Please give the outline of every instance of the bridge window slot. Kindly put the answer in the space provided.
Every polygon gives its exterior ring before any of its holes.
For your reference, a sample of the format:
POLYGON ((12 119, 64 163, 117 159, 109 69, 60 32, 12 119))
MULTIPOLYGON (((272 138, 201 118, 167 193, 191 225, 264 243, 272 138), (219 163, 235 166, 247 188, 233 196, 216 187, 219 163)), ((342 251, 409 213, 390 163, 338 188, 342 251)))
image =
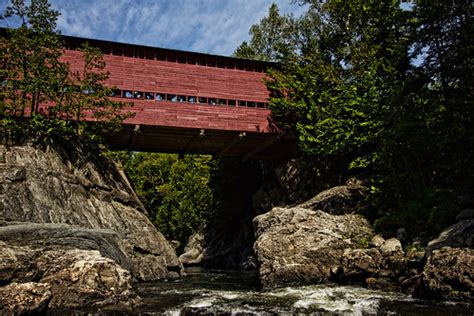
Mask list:
POLYGON ((225 68, 225 62, 220 61, 218 62, 217 63, 217 67, 220 68, 225 68))
POLYGON ((177 101, 180 102, 186 102, 187 97, 182 95, 178 95, 177 97, 177 101))
POLYGON ((167 56, 166 59, 168 62, 176 62, 176 56, 167 56))
POLYGON ((238 63, 236 67, 238 70, 245 70, 245 64, 243 63, 238 63))
POLYGON ((257 102, 256 105, 256 107, 261 108, 265 108, 265 104, 262 102, 257 102))
POLYGON ((167 94, 166 96, 166 100, 172 102, 176 102, 177 100, 177 96, 172 94, 167 94))
POLYGON ((157 60, 162 61, 166 61, 166 56, 162 54, 157 54, 156 57, 157 60))
POLYGON ((217 99, 215 98, 208 98, 208 104, 215 105, 217 104, 217 99))
POLYGON ((239 100, 238 102, 237 100, 238 106, 242 106, 245 107, 246 105, 246 101, 239 100))
POLYGON ((236 100, 228 100, 228 105, 233 107, 234 106, 236 105, 236 100))
POLYGON ((225 99, 218 99, 218 104, 221 105, 227 105, 227 100, 225 99))
POLYGON ((166 95, 161 93, 156 93, 155 96, 155 100, 158 101, 164 101, 166 99, 166 95))
POLYGON ((190 64, 196 64, 196 59, 192 57, 188 57, 187 59, 187 63, 190 64))
POLYGON ((207 61, 207 66, 211 67, 215 67, 216 65, 217 64, 213 61, 207 61))
POLYGON ((248 71, 254 71, 254 69, 253 65, 246 64, 245 66, 245 70, 248 71))
POLYGON ((248 101, 247 103, 247 107, 255 107, 256 105, 256 103, 252 101, 248 101))
POLYGON ((134 52, 130 50, 124 50, 124 54, 122 54, 126 57, 134 57, 134 52))
POLYGON ((135 57, 137 58, 144 59, 145 57, 145 52, 143 51, 135 51, 135 57))
POLYGON ((233 62, 226 62, 226 68, 229 69, 235 69, 235 63, 233 62))
POLYGON ((154 93, 150 92, 145 92, 145 99, 148 100, 153 100, 154 98, 154 93))
POLYGON ((112 54, 116 56, 122 56, 122 49, 118 48, 113 48, 112 50, 112 54))
POLYGON ((207 64, 208 63, 204 60, 198 60, 197 64, 201 66, 206 66, 207 64))
POLYGON ((198 97, 198 103, 207 103, 207 98, 205 97, 198 97))
POLYGON ((139 99, 143 99, 144 93, 140 91, 134 91, 134 98, 139 99))
POLYGON ((123 97, 126 98, 133 98, 134 96, 133 92, 129 90, 124 90, 123 93, 123 97))
POLYGON ((186 57, 182 56, 179 56, 178 59, 178 63, 185 64, 186 64, 186 57))
POLYGON ((191 103, 196 103, 196 97, 194 96, 188 96, 188 102, 191 103))
POLYGON ((261 66, 255 65, 255 70, 254 68, 255 72, 263 72, 263 68, 261 66))
POLYGON ((109 96, 112 97, 121 97, 122 95, 122 91, 118 89, 112 89, 109 96))

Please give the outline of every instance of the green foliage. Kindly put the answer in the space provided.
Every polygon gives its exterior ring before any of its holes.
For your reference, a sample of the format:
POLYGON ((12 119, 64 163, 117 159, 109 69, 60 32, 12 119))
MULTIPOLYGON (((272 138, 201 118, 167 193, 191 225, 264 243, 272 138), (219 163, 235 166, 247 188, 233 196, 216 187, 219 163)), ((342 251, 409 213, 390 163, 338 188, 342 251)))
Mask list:
POLYGON ((249 33, 252 37, 250 42, 243 42, 236 50, 233 55, 235 57, 248 59, 268 61, 280 61, 288 57, 293 51, 291 34, 294 27, 291 16, 285 15, 284 16, 280 15, 278 7, 276 4, 272 4, 269 9, 268 16, 262 19, 259 24, 253 25, 250 29, 249 33))
MULTIPOLYGON (((84 59, 82 72, 72 73, 68 64, 60 60, 63 50, 63 44, 56 27, 56 21, 59 13, 51 8, 47 0, 33 0, 28 3, 23 0, 12 0, 10 5, 5 10, 4 18, 18 18, 22 24, 16 29, 8 29, 6 36, 0 38, 0 60, 1 64, 0 75, 1 86, 0 113, 2 120, 8 119, 8 123, 1 124, 2 128, 14 128, 14 122, 24 130, 24 135, 35 137, 47 137, 53 134, 65 137, 78 136, 96 140, 101 131, 118 129, 122 120, 131 115, 120 110, 127 104, 110 101, 107 97, 112 91, 103 85, 108 76, 101 51, 86 44, 80 49, 84 59), (85 119, 95 122, 95 124, 86 123, 85 119), (23 118, 30 117, 29 124, 23 118)), ((19 128, 14 131, 4 131, 8 134, 16 134, 19 128)))
MULTIPOLYGON (((378 219, 379 227, 386 227, 381 223, 391 223, 393 227, 410 226, 414 231, 427 228, 433 234, 451 223, 458 209, 454 192, 472 194, 474 179, 473 86, 473 43, 472 2, 468 0, 437 2, 420 2, 411 10, 402 10, 398 0, 369 2, 362 0, 345 1, 335 0, 322 1, 302 0, 299 4, 307 4, 308 11, 300 18, 287 17, 286 24, 294 26, 290 35, 281 31, 278 43, 294 42, 294 52, 283 55, 284 65, 282 69, 271 71, 267 85, 274 92, 269 104, 275 121, 281 129, 298 135, 300 148, 311 159, 338 161, 346 172, 363 172, 370 183, 372 210, 370 215, 373 220, 378 219)), ((256 43, 273 43, 271 33, 251 32, 256 43)), ((252 30, 267 30, 270 15, 252 30)), ((247 45, 240 47, 255 49, 267 56, 264 46, 247 45)))
POLYGON ((209 183, 214 162, 210 156, 188 155, 181 158, 177 155, 171 154, 139 153, 123 154, 119 155, 124 163, 125 169, 135 187, 137 193, 153 216, 155 225, 168 239, 179 240, 184 246, 192 233, 205 224, 207 219, 212 218, 210 213, 213 195, 209 183))

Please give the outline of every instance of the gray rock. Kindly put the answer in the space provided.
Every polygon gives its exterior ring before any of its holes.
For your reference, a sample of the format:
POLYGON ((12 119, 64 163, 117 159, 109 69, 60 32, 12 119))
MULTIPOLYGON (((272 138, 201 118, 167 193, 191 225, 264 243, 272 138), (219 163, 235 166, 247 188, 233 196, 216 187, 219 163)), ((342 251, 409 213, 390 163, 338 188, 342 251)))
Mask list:
POLYGON ((131 310, 142 301, 132 290, 132 278, 130 272, 111 259, 102 256, 100 252, 96 250, 65 249, 56 247, 35 245, 35 249, 25 246, 10 245, 0 241, 0 273, 3 282, 9 283, 4 287, 0 287, 0 301, 10 301, 11 295, 18 296, 7 309, 15 313, 26 313, 30 312, 29 304, 36 312, 48 308, 87 308, 110 307, 131 310))
POLYGON ((185 246, 183 254, 179 258, 180 262, 184 265, 197 265, 201 263, 204 256, 204 245, 203 247, 204 240, 204 236, 202 232, 197 232, 190 236, 190 237, 186 246, 185 246))
MULTIPOLYGON (((142 281, 150 281, 168 278, 180 277, 182 267, 173 249, 149 220, 131 188, 111 161, 76 143, 62 144, 51 142, 42 147, 30 145, 6 146, 0 144, 0 152, 4 152, 5 162, 0 169, 0 222, 21 222, 65 224, 90 229, 103 229, 115 231, 121 243, 121 248, 131 260, 133 276, 142 281)), ((64 236, 63 241, 72 239, 64 236)), ((102 247, 102 252, 110 247, 102 247)))
POLYGON ((428 256, 436 249, 444 247, 460 248, 463 247, 471 248, 473 244, 474 226, 474 218, 469 220, 465 220, 457 223, 444 230, 437 238, 429 242, 426 248, 426 252, 428 256))
POLYGON ((456 216, 456 220, 461 221, 465 220, 474 219, 474 209, 464 209, 456 216))
POLYGON ((274 208, 269 212, 255 217, 253 221, 257 238, 253 248, 260 265, 259 273, 262 284, 265 288, 285 286, 295 284, 303 284, 318 283, 326 281, 331 277, 331 270, 340 266, 341 258, 344 251, 349 248, 356 248, 359 241, 373 234, 369 224, 363 217, 356 215, 344 215, 334 216, 321 211, 315 211, 299 207, 291 208, 274 208))
POLYGON ((334 187, 324 191, 318 194, 313 198, 299 205, 301 207, 316 210, 321 210, 330 214, 339 215, 354 212, 364 197, 365 187, 356 184, 354 185, 346 185, 334 187))
POLYGON ((394 238, 390 238, 392 239, 385 240, 383 244, 380 246, 380 250, 382 254, 386 256, 388 255, 392 255, 397 253, 401 253, 403 256, 403 249, 401 243, 398 239, 394 238))
MULTIPOLYGON (((8 226, 0 227, 0 239, 10 245, 23 246, 27 246, 34 249, 39 249, 47 247, 50 249, 72 249, 97 250, 105 257, 113 260, 129 271, 133 270, 132 263, 121 244, 120 237, 117 233, 111 230, 99 229, 88 229, 61 224, 43 224, 29 223, 27 224, 16 224, 8 226)), ((7 260, 2 261, 7 263, 7 260)))
POLYGON ((474 283, 474 249, 444 247, 433 251, 424 268, 422 275, 422 288, 419 295, 424 298, 435 299, 450 300, 471 301, 474 299, 473 295, 474 283))
POLYGON ((51 288, 49 284, 31 282, 26 283, 11 283, 8 285, 0 288, 0 315, 28 315, 41 314, 45 312, 52 296, 51 288))
POLYGON ((49 303, 49 308, 67 308, 74 309, 110 307, 117 309, 131 310, 140 304, 141 300, 134 292, 132 286, 132 281, 130 273, 110 259, 102 257, 98 251, 90 250, 70 250, 62 252, 47 252, 40 257, 38 261, 49 262, 44 266, 48 268, 40 282, 50 284, 51 286, 52 297, 49 303))
POLYGON ((371 240, 370 245, 371 246, 378 248, 379 248, 384 244, 385 240, 382 236, 378 235, 374 235, 371 240))

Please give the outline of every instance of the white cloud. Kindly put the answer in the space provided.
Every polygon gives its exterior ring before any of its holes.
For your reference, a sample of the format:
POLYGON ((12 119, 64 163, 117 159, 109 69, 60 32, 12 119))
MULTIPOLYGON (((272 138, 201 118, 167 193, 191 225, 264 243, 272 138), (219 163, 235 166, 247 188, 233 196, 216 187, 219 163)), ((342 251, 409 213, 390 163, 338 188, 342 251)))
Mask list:
MULTIPOLYGON (((276 2, 283 13, 293 12, 298 15, 302 10, 299 6, 290 4, 290 0, 147 0, 50 0, 54 7, 62 13, 57 24, 63 34, 75 36, 146 45, 196 51, 221 55, 230 55, 241 42, 249 39, 248 31, 251 25, 259 22, 267 13, 272 2, 276 2)), ((0 0, 0 4, 4 7, 8 1, 0 0)))

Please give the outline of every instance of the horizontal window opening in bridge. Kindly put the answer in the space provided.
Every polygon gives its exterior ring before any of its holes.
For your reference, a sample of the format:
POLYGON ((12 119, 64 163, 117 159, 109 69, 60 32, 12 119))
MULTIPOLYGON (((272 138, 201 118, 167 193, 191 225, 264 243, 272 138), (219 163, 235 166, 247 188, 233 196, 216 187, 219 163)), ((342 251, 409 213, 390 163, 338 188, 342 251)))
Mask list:
MULTIPOLYGON (((268 108, 268 103, 264 102, 249 101, 218 98, 197 96, 193 96, 170 94, 138 91, 132 90, 128 90, 112 89, 109 95, 111 97, 120 97, 129 99, 148 100, 175 102, 183 103, 200 104, 217 105, 234 107, 236 106, 243 107, 264 108, 268 108)), ((94 90, 84 90, 83 93, 89 94, 94 92, 94 90)))
POLYGON ((150 92, 145 92, 145 99, 148 100, 153 100, 154 98, 154 93, 150 92))
POLYGON ((177 97, 176 95, 168 94, 167 93, 166 100, 168 101, 175 102, 177 101, 177 97))
POLYGON ((208 104, 215 105, 217 104, 217 99, 215 98, 208 98, 208 104))
POLYGON ((134 91, 134 98, 138 99, 142 99, 144 95, 144 93, 140 91, 134 91))
POLYGON ((157 93, 156 92, 155 99, 155 100, 159 101, 163 101, 166 100, 166 96, 165 94, 157 93))

